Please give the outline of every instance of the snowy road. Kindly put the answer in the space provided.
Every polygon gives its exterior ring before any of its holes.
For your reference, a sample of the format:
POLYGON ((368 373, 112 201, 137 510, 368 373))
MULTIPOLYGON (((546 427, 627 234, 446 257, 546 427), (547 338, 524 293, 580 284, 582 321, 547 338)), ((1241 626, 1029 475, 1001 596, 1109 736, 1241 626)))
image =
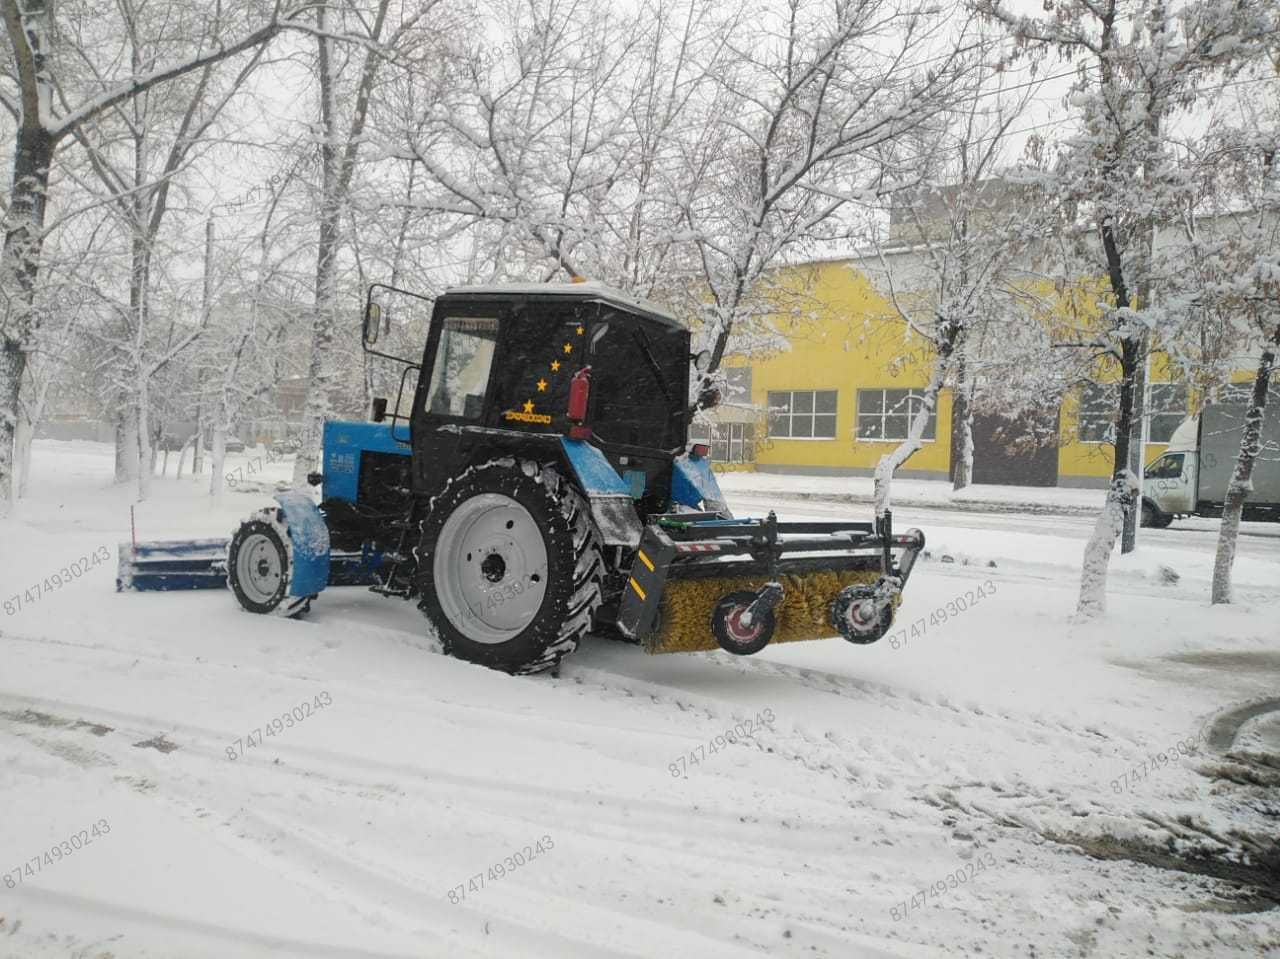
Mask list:
MULTIPOLYGON (((1207 532, 1191 532, 1118 565, 1107 622, 1083 627, 1070 624, 1083 522, 902 510, 898 520, 927 530, 934 558, 918 567, 898 621, 902 634, 859 649, 837 640, 772 647, 750 660, 715 654, 655 657, 604 639, 589 640, 554 677, 515 679, 438 656, 414 607, 350 588, 324 595, 304 623, 247 615, 224 593, 115 595, 108 566, 0 621, 0 867, 22 881, 0 889, 0 957, 444 956, 1256 956, 1280 949, 1280 892, 1251 867, 1275 832, 1275 789, 1250 785, 1202 741, 1215 716, 1280 689, 1275 583, 1280 582, 1280 548, 1264 534, 1242 546, 1242 604, 1212 611, 1202 602, 1207 532), (241 753, 235 741, 296 709, 306 716, 241 753), (111 831, 45 863, 42 854, 103 819, 111 831), (1233 858, 1244 862, 1241 885, 1212 880, 1233 858), (1169 561, 1183 574, 1177 586, 1162 586, 1152 570, 1169 561), (716 737, 750 722, 752 736, 721 749, 716 737), (936 612, 969 593, 976 600, 942 622, 936 612), (1090 859, 1074 843, 1119 859, 1090 859)), ((7 593, 101 543, 119 539, 125 498, 105 478, 110 463, 74 449, 41 449, 38 499, 0 530, 0 592, 7 593), (90 496, 69 494, 86 476, 98 478, 90 496)), ((167 482, 140 517, 149 530, 217 534, 257 502, 246 495, 211 513, 189 485, 167 482)), ((1265 715, 1240 730, 1263 742, 1265 715)))
MULTIPOLYGON (((1091 533, 1095 517, 1085 515, 1023 514, 1000 512, 985 513, 970 509, 962 510, 908 505, 894 507, 895 524, 904 527, 937 528, 1013 532, 1085 541, 1091 533)), ((824 519, 866 516, 869 507, 811 499, 790 498, 783 495, 755 496, 738 493, 731 496, 733 506, 740 515, 763 515, 771 509, 787 515, 800 514, 824 519)), ((1145 545, 1185 549, 1212 557, 1218 531, 1218 520, 1190 518, 1175 521, 1167 530, 1143 529, 1138 532, 1145 545)), ((1237 553, 1280 559, 1280 524, 1262 523, 1243 523, 1241 531, 1243 545, 1237 553)))
MULTIPOLYGON (((1043 572, 1048 565, 1053 579, 1060 580, 1063 567, 1077 562, 1093 527, 1094 517, 1041 514, 982 513, 929 507, 903 506, 893 508, 895 528, 918 527, 925 531, 931 555, 953 554, 982 566, 992 559, 1022 573, 1043 572), (1057 544, 1055 549, 1046 550, 1047 543, 1057 544)), ((1143 584, 1158 581, 1158 567, 1165 564, 1194 583, 1203 583, 1206 597, 1218 531, 1217 520, 1195 518, 1180 520, 1167 529, 1139 529, 1140 555, 1116 558, 1114 582, 1120 589, 1143 589, 1143 584)), ((1263 600, 1277 596, 1276 570, 1280 560, 1280 524, 1243 523, 1238 543, 1235 581, 1242 595, 1263 600)), ((783 495, 755 496, 738 493, 730 497, 737 515, 762 516, 773 509, 781 519, 867 519, 870 507, 787 497, 783 495)))

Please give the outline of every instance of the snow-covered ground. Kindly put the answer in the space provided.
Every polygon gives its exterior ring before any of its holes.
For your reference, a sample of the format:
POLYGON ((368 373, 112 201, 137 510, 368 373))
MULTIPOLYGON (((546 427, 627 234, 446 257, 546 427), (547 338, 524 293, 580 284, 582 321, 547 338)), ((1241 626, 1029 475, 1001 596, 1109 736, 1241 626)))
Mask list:
MULTIPOLYGON (((1276 714, 1262 707, 1280 695, 1280 527, 1246 524, 1237 564, 1238 604, 1211 610, 1206 597, 1215 525, 1198 521, 1144 534, 1139 554, 1114 562, 1108 618, 1099 625, 1072 625, 1077 573, 1089 517, 913 507, 899 495, 897 522, 926 530, 930 558, 916 566, 894 634, 869 648, 836 640, 772 647, 750 660, 714 654, 656 657, 608 640, 588 640, 555 677, 513 678, 439 656, 416 608, 354 588, 324 593, 302 623, 242 613, 227 592, 115 594, 115 543, 128 538, 131 491, 112 486, 109 446, 37 442, 31 496, 0 529, 0 599, 6 600, 83 558, 88 572, 0 619, 0 869, 22 881, 0 886, 0 957, 230 957, 1258 956, 1280 954, 1280 814, 1276 714), (236 741, 286 715, 304 717, 240 755, 236 741), (747 741, 711 750, 726 729, 774 719, 747 741), (1222 758, 1232 748, 1255 756, 1253 765, 1222 758)), ((157 479, 153 499, 135 509, 139 539, 225 534, 265 496, 237 491, 212 511, 200 482, 157 479)), ((862 507, 798 497, 817 488, 804 477, 727 481, 736 510, 794 518, 863 515, 862 507)), ((290 464, 275 463, 265 478, 286 479, 290 464)))

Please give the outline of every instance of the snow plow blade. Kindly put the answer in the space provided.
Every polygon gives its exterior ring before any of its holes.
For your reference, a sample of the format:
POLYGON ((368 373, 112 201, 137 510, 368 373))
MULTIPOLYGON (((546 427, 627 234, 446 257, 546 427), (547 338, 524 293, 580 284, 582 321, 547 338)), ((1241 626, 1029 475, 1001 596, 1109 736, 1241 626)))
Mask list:
POLYGON ((771 512, 766 519, 724 519, 713 514, 670 514, 658 517, 646 527, 619 606, 618 625, 623 633, 641 642, 649 653, 704 651, 720 648, 738 654, 751 654, 769 643, 829 638, 841 635, 855 643, 873 642, 887 631, 903 587, 924 544, 924 534, 915 528, 895 537, 889 513, 876 523, 779 523, 771 512))
POLYGON ((158 591, 226 588, 226 569, 227 539, 201 539, 118 545, 119 564, 116 585, 118 590, 158 591))
MULTIPOLYGON (((116 585, 117 590, 160 591, 227 588, 227 555, 230 539, 202 539, 166 541, 134 544, 121 542, 118 547, 119 564, 116 585)), ((378 582, 376 574, 382 563, 382 556, 353 552, 336 552, 330 552, 328 586, 368 586, 378 582)))

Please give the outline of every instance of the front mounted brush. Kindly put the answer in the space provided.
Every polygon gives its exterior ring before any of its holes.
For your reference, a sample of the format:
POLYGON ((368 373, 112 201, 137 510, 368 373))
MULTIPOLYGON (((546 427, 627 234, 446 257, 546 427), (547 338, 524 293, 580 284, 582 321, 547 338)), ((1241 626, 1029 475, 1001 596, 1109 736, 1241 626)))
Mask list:
POLYGON ((764 519, 726 519, 714 514, 671 514, 655 517, 645 529, 620 606, 618 620, 621 632, 638 640, 652 653, 724 649, 739 656, 753 654, 772 642, 786 642, 842 636, 857 645, 876 641, 888 631, 905 582, 924 543, 924 535, 916 529, 894 536, 890 513, 874 523, 779 523, 772 512, 764 519))

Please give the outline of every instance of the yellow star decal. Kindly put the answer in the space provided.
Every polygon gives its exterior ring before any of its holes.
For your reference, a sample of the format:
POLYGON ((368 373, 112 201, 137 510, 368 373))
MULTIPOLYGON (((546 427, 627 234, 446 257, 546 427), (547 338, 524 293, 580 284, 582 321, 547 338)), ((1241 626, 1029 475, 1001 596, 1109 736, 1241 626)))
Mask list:
POLYGON ((558 372, 560 367, 560 362, 557 360, 553 360, 550 365, 552 372, 558 372))
POLYGON ((576 329, 576 333, 580 336, 584 334, 584 328, 582 325, 578 325, 576 329))
POLYGON ((534 402, 531 400, 527 400, 523 405, 523 411, 526 413, 532 413, 534 410, 534 402))
POLYGON ((544 379, 540 379, 537 383, 537 390, 540 392, 545 392, 548 384, 544 379))
POLYGON ((573 348, 570 343, 566 342, 563 346, 563 352, 566 354, 570 354, 573 348))

